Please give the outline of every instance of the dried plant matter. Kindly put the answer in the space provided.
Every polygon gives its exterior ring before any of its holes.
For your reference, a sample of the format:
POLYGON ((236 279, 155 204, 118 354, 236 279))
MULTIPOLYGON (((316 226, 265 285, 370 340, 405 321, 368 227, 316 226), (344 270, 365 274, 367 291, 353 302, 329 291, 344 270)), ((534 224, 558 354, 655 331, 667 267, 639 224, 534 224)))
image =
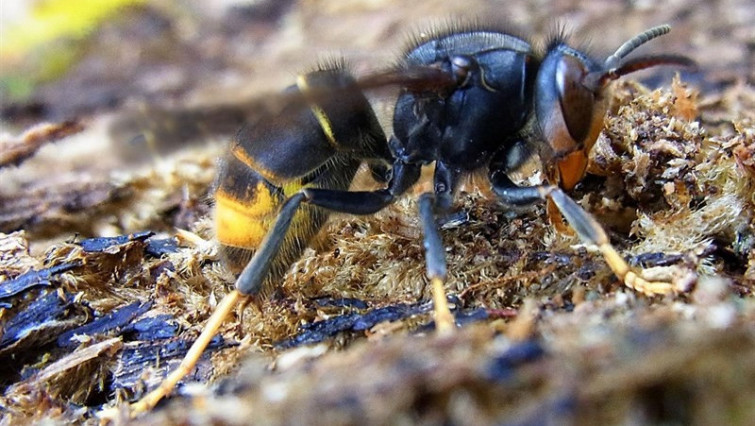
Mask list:
MULTIPOLYGON (((222 327, 221 336, 194 377, 207 386, 183 387, 174 401, 136 421, 147 423, 259 422, 270 423, 502 423, 706 423, 753 418, 754 375, 752 330, 755 277, 755 98, 750 71, 737 61, 751 28, 723 22, 707 25, 732 34, 723 50, 710 31, 698 36, 690 29, 705 7, 689 11, 693 23, 675 25, 672 36, 707 42, 690 50, 700 53, 702 76, 686 75, 653 91, 634 81, 617 82, 604 130, 591 154, 590 174, 573 197, 604 224, 623 256, 660 274, 698 278, 691 293, 648 300, 621 287, 600 256, 549 225, 543 206, 520 212, 505 211, 488 192, 483 178, 465 186, 454 207, 465 214, 443 229, 452 306, 466 325, 445 339, 428 333, 430 287, 426 283, 416 197, 410 194, 374 217, 334 216, 314 244, 292 267, 270 300, 242 309, 222 327)), ((96 421, 94 412, 132 398, 157 382, 172 359, 198 332, 234 279, 219 262, 211 228, 211 186, 222 145, 214 142, 146 153, 149 161, 127 164, 121 156, 130 146, 109 140, 97 109, 81 134, 41 147, 17 166, 0 169, 0 343, 0 365, 0 423, 46 421, 96 421), (28 311, 51 314, 38 321, 28 311)), ((254 45, 254 62, 240 73, 253 91, 269 93, 274 80, 290 76, 313 60, 300 50, 301 39, 315 48, 329 38, 343 39, 338 21, 363 23, 357 1, 337 6, 303 2, 282 11, 281 28, 261 23, 209 37, 204 27, 150 20, 184 46, 178 66, 188 67, 204 51, 217 56, 210 70, 219 82, 239 80, 234 73, 223 74, 224 55, 240 59, 250 52, 249 34, 268 36, 254 45), (324 22, 333 33, 309 34, 307 24, 324 22)), ((189 75, 207 76, 207 70, 198 66, 172 75, 169 67, 128 74, 132 80, 159 88, 154 100, 162 107, 191 102, 178 95, 198 85, 189 75)), ((385 10, 371 10, 370 23, 379 29, 342 41, 352 49, 372 43, 382 49, 398 28, 412 28, 385 10)), ((620 11, 607 4, 598 21, 608 26, 621 21, 605 38, 624 39, 620 29, 647 26, 637 10, 620 11)), ((100 106, 103 98, 83 98, 69 105, 60 102, 64 85, 40 92, 38 102, 57 104, 51 110, 85 114, 84 101, 100 106)), ((506 12, 534 29, 547 12, 515 2, 506 12)), ((429 1, 410 10, 402 3, 400 19, 416 20, 441 4, 429 1)), ((97 62, 97 43, 72 81, 85 81, 97 62)), ((577 24, 596 20, 589 8, 570 16, 577 24)), ((357 55, 355 69, 363 72, 379 53, 371 52, 367 61, 357 55)), ((555 1, 554 8, 571 13, 575 5, 555 1)), ((660 17, 676 16, 670 5, 659 12, 660 17)))

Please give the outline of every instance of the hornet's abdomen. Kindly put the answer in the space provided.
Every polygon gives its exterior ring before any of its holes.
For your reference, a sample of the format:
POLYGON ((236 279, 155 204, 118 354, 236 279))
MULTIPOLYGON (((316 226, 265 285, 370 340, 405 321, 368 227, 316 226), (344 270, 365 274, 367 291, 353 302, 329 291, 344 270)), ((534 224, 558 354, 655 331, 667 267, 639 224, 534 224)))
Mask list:
MULTIPOLYGON (((216 236, 220 245, 221 257, 231 271, 237 274, 244 268, 273 225, 280 209, 286 199, 304 187, 347 190, 359 166, 359 162, 343 160, 335 156, 330 161, 341 162, 338 167, 323 167, 301 178, 289 179, 281 182, 273 183, 256 170, 237 158, 233 150, 224 158, 225 163, 219 176, 218 185, 216 192, 215 225, 216 236)), ((328 215, 325 210, 305 204, 299 209, 294 218, 290 229, 278 253, 272 263, 271 274, 263 288, 263 294, 268 287, 267 282, 278 281, 294 261, 298 259, 304 250, 326 222, 328 215)))
MULTIPOLYGON (((288 198, 305 188, 320 188, 347 191, 361 163, 355 153, 372 149, 372 144, 385 138, 369 105, 362 93, 344 90, 354 80, 343 70, 322 70, 299 77, 298 90, 306 95, 312 86, 340 89, 338 100, 308 102, 309 108, 294 103, 276 114, 261 117, 253 124, 246 125, 237 133, 220 165, 216 184, 215 231, 220 247, 221 258, 232 272, 238 274, 244 268, 273 226, 282 206, 288 198)), ((302 253, 327 220, 327 211, 311 205, 303 205, 296 213, 279 251, 272 262, 271 273, 263 286, 263 292, 270 288, 269 284, 280 280, 288 268, 302 253)), ((389 154, 378 152, 381 157, 389 154)))

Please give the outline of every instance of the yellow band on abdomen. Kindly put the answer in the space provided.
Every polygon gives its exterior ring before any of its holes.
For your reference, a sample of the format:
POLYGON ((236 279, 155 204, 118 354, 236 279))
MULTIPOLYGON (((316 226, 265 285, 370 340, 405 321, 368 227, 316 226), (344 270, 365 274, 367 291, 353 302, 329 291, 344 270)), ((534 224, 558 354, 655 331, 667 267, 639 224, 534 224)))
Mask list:
POLYGON ((215 212, 215 230, 218 241, 222 244, 235 247, 254 249, 258 247, 267 233, 277 213, 279 202, 271 196, 270 191, 260 182, 253 193, 253 197, 247 201, 241 201, 220 189, 215 194, 216 203, 215 212))

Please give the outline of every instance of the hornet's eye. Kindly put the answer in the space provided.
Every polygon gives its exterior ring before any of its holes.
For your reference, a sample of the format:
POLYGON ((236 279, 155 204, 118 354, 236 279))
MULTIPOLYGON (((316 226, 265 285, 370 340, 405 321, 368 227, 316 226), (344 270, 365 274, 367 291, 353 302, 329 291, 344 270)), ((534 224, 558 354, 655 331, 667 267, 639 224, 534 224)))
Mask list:
POLYGON ((605 113, 605 104, 601 91, 594 91, 583 83, 589 72, 584 60, 575 56, 556 51, 546 56, 537 75, 535 98, 537 119, 543 136, 551 150, 552 157, 560 158, 579 149, 589 151, 601 130, 603 117, 605 113))
POLYGON ((594 90, 584 82, 589 72, 584 59, 555 49, 545 57, 537 76, 535 99, 537 119, 543 136, 550 150, 546 158, 550 157, 554 166, 552 179, 567 190, 573 188, 584 175, 587 165, 588 154, 600 132, 606 107, 603 97, 602 89, 594 90))
POLYGON ((595 95, 581 83, 587 72, 583 65, 577 58, 565 54, 558 63, 555 78, 561 112, 566 129, 578 148, 584 147, 587 138, 591 130, 594 118, 595 95))

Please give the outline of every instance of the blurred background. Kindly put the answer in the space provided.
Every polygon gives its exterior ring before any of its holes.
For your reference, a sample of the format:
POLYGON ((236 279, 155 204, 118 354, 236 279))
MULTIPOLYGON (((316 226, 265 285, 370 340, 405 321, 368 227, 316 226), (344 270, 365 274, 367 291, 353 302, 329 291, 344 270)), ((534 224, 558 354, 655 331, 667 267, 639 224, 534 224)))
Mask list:
MULTIPOLYGON (((44 0, 10 1, 0 1, 0 144, 25 146, 26 152, 12 161, 0 161, 0 232, 24 229, 43 235, 79 233, 86 235, 111 235, 143 229, 169 229, 151 212, 124 217, 124 202, 134 187, 132 178, 121 178, 120 172, 188 146, 208 148, 190 156, 200 172, 165 179, 170 188, 160 211, 176 211, 179 218, 168 225, 183 227, 207 211, 201 208, 184 219, 181 205, 207 198, 215 161, 222 146, 244 121, 254 117, 259 104, 293 82, 296 75, 332 58, 345 58, 358 76, 392 65, 415 35, 458 22, 488 22, 526 37, 540 48, 560 30, 597 57, 605 57, 631 36, 660 23, 672 24, 672 32, 639 49, 644 52, 686 54, 701 65, 698 71, 682 71, 682 79, 699 92, 702 124, 709 127, 728 123, 724 133, 732 130, 731 121, 755 116, 753 96, 739 96, 755 82, 755 8, 750 0, 660 1, 486 0, 448 1, 350 0, 162 1, 136 0, 44 0), (72 119, 86 130, 57 144, 47 143, 59 137, 33 135, 38 146, 29 147, 25 129, 42 122, 60 123, 72 119), (72 213, 110 215, 102 225, 67 218, 72 213), (19 163, 23 156, 23 168, 2 166, 19 163)), ((631 75, 650 87, 669 86, 674 70, 661 67, 631 75)), ((391 96, 378 96, 377 110, 384 122, 390 123, 391 96)), ((161 185, 153 180, 139 185, 161 185)))
MULTIPOLYGON (((719 90, 724 86, 755 81, 755 9, 751 0, 660 1, 482 0, 459 2, 428 0, 409 3, 397 0, 345 0, 169 1, 119 0, 95 1, 32 0, 28 1, 3 1, 0 7, 0 116, 6 126, 16 127, 42 120, 60 120, 112 111, 140 104, 184 107, 209 104, 241 102, 260 93, 274 92, 290 83, 296 74, 325 58, 344 56, 359 73, 387 65, 401 52, 411 34, 455 21, 509 22, 511 27, 539 43, 562 27, 599 56, 609 53, 628 37, 656 24, 671 23, 673 33, 652 43, 647 50, 686 54, 700 63, 702 72, 685 77, 705 92, 719 90)), ((645 82, 656 85, 659 81, 643 74, 645 82)))
MULTIPOLYGON (((699 70, 680 72, 691 93, 671 82, 675 70, 651 69, 625 79, 668 89, 654 100, 631 82, 622 87, 627 99, 645 98, 634 106, 665 108, 679 94, 705 130, 675 116, 616 117, 621 134, 649 129, 635 124, 644 118, 661 128, 660 137, 684 127, 673 139, 686 149, 669 157, 654 154, 653 162, 677 161, 664 182, 699 174, 704 184, 681 209, 661 209, 656 223, 672 225, 665 212, 683 224, 713 223, 703 243, 713 251, 670 255, 694 265, 711 257, 725 278, 709 280, 692 296, 654 301, 611 289, 619 286, 602 261, 568 245, 570 240, 550 238, 550 228, 534 215, 498 228, 498 216, 480 212, 477 231, 459 229, 457 246, 482 242, 481 257, 465 247, 455 262, 475 265, 459 297, 490 308, 491 328, 522 338, 539 332, 555 354, 536 368, 530 394, 505 384, 506 398, 481 397, 496 407, 545 395, 548 406, 526 405, 538 414, 567 412, 560 393, 581 395, 587 415, 595 413, 629 412, 623 424, 647 424, 642 419, 659 418, 658 424, 688 424, 688 412, 717 418, 716 405, 733 400, 732 406, 751 415, 754 308, 750 298, 755 268, 755 232, 748 212, 754 199, 744 200, 748 181, 727 176, 755 176, 752 124, 755 116, 755 7, 752 0, 463 0, 256 0, 157 1, 143 0, 0 0, 0 237, 11 236, 3 248, 9 277, 62 259, 74 239, 153 231, 161 238, 176 235, 176 229, 191 231, 180 254, 174 271, 164 258, 142 267, 140 258, 116 254, 111 266, 87 261, 70 279, 88 278, 96 285, 77 285, 74 292, 95 290, 80 300, 105 312, 123 303, 109 292, 158 302, 155 310, 168 308, 185 330, 197 330, 232 278, 217 271, 211 250, 210 195, 217 159, 229 138, 262 104, 319 62, 344 57, 358 76, 392 65, 415 35, 456 22, 491 22, 529 38, 539 49, 561 28, 596 57, 605 57, 631 36, 658 24, 671 23, 673 32, 639 49, 643 52, 683 54, 699 62, 699 70), (708 194, 723 213, 701 215, 708 194), (591 377, 593 371, 609 373, 585 387, 574 377, 591 377), (493 273, 476 265, 498 255, 493 273), (494 233, 501 244, 489 250, 485 236, 494 233), (727 324, 741 325, 741 334, 722 333, 727 324), (682 332, 664 326, 680 320, 682 332), (544 301, 527 305, 519 302, 534 297, 544 301), (732 231, 714 242, 707 236, 732 231)), ((337 248, 295 273, 282 286, 292 305, 272 303, 228 329, 228 334, 250 335, 267 345, 322 317, 317 303, 301 308, 303 288, 319 296, 354 290, 363 299, 390 288, 392 301, 422 298, 421 278, 424 274, 417 228, 409 216, 386 212, 383 219, 361 219, 361 225, 340 224, 334 238, 350 238, 366 229, 393 229, 394 251, 375 249, 351 257, 337 248), (375 256, 393 272, 397 257, 407 261, 403 293, 387 285, 383 269, 363 266, 376 277, 375 290, 336 264, 375 256)), ((436 422, 426 389, 455 380, 472 390, 489 390, 488 372, 479 385, 444 371, 426 381, 406 375, 406 367, 455 358, 462 373, 496 353, 485 333, 477 343, 460 342, 455 353, 442 338, 437 348, 417 346, 414 335, 401 330, 411 362, 396 361, 395 382, 378 392, 430 412, 429 423, 436 422)), ((48 383, 23 376, 41 391, 34 400, 23 387, 10 392, 29 418, 62 405, 75 418, 94 416, 68 404, 68 387, 57 402, 48 398, 48 383)), ((580 202, 606 207, 605 214, 629 223, 638 217, 634 201, 608 194, 600 176, 580 202)), ((343 368, 345 375, 289 387, 319 397, 317 384, 360 379, 362 365, 343 368)), ((504 354, 492 361, 506 382, 519 362, 530 362, 504 354)), ((268 408, 268 399, 259 404, 216 405, 223 415, 268 408)), ((294 398, 278 406, 283 414, 306 412, 307 405, 294 398)), ((50 359, 37 344, 30 344, 34 370, 50 359)), ((618 183, 638 169, 620 167, 634 158, 611 156, 619 163, 618 183)), ((19 357, 13 360, 10 379, 0 377, 0 386, 21 379, 19 357)), ((392 98, 379 93, 378 112, 387 119, 392 98)), ((625 246, 635 242, 627 230, 611 236, 625 246)), ((471 400, 465 392, 454 407, 466 414, 471 400)), ((687 180, 669 188, 686 197, 687 180)), ((356 395, 344 386, 346 409, 356 395)), ((664 255, 665 246, 638 253, 664 255)), ((98 377, 108 378, 108 356, 98 377)), ((95 404, 111 397, 100 390, 95 404)), ((89 373, 80 382, 94 386, 89 373)), ((266 395, 281 395, 278 385, 266 395)), ((178 414, 192 416, 183 406, 178 414)))

